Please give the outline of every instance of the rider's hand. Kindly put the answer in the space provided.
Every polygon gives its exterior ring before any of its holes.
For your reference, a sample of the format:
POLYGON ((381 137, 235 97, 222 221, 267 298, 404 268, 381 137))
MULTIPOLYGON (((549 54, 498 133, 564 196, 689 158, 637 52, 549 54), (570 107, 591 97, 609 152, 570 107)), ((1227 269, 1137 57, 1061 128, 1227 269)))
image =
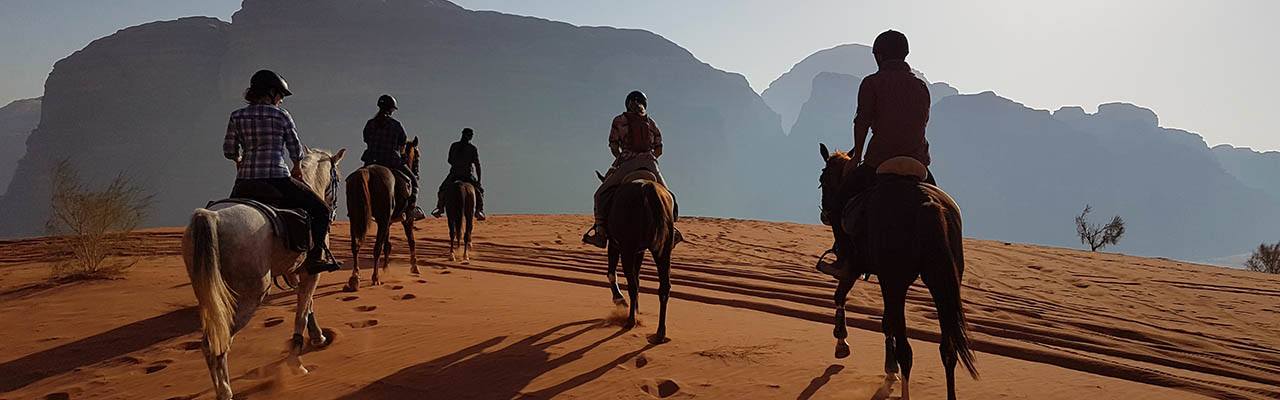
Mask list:
POLYGON ((300 168, 300 164, 297 163, 296 162, 291 170, 291 175, 293 178, 302 179, 302 174, 300 168))

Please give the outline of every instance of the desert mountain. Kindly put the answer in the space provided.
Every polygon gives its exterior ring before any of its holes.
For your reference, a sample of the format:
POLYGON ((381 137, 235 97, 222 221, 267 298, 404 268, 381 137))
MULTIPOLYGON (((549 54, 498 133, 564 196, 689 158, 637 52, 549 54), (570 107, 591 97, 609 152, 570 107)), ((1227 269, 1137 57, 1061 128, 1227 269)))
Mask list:
POLYGON ((230 23, 208 18, 187 18, 132 27, 97 41, 57 63, 46 84, 45 113, 0 210, 4 236, 37 234, 48 210, 47 168, 52 161, 66 156, 88 174, 133 173, 160 193, 151 225, 183 225, 190 210, 229 192, 234 167, 220 155, 227 114, 244 104, 239 97, 255 69, 270 68, 286 76, 295 94, 284 105, 297 120, 303 144, 321 148, 351 150, 342 170, 358 168, 363 123, 375 112, 374 101, 381 92, 396 95, 401 105, 396 117, 423 142, 423 205, 430 205, 432 189, 445 172, 447 146, 463 127, 474 127, 483 162, 489 207, 492 212, 588 212, 596 182, 591 169, 606 169, 610 160, 606 140, 609 124, 630 89, 645 90, 667 144, 662 167, 686 214, 763 215, 783 196, 763 187, 748 196, 731 191, 767 170, 769 162, 748 162, 782 139, 777 115, 752 91, 743 77, 712 68, 672 42, 646 31, 577 26, 535 18, 466 10, 446 1, 246 0, 230 23))
MULTIPOLYGON (((26 140, 39 121, 41 106, 41 98, 32 98, 13 101, 0 109, 0 188, 7 187, 12 177, 18 161, 24 153, 26 148, 26 140)), ((0 191, 1 197, 4 191, 0 191)))
POLYGON ((1246 147, 1234 147, 1226 144, 1214 146, 1211 150, 1223 168, 1248 186, 1265 191, 1275 197, 1280 198, 1280 156, 1280 152, 1274 151, 1259 152, 1246 147))

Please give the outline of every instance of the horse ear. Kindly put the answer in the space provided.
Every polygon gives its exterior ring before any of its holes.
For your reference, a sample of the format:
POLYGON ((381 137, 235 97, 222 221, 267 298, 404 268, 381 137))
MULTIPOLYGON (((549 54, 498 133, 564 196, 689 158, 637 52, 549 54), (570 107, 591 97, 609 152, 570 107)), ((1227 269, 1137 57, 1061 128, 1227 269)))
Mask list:
POLYGON ((830 154, 830 153, 824 143, 820 143, 820 154, 823 160, 825 161, 829 158, 830 154))
POLYGON ((338 152, 330 159, 332 159, 332 163, 336 165, 340 162, 343 157, 345 153, 345 148, 338 150, 338 152))
POLYGON ((410 144, 411 147, 417 147, 419 143, 419 139, 416 135, 413 140, 410 144))

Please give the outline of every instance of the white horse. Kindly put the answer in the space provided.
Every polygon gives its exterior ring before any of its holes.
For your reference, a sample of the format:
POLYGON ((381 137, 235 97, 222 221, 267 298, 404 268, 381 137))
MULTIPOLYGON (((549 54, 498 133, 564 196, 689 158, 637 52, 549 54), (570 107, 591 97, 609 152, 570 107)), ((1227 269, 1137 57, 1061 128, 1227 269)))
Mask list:
MULTIPOLYGON (((296 373, 307 373, 299 358, 303 347, 302 334, 305 327, 314 347, 329 345, 312 312, 312 298, 318 285, 318 277, 301 270, 290 272, 303 253, 290 250, 274 232, 268 220, 258 211, 250 206, 235 204, 220 204, 208 209, 196 209, 184 234, 182 247, 184 260, 198 302, 204 337, 202 347, 218 400, 232 399, 226 356, 235 334, 246 325, 267 294, 273 277, 282 276, 291 283, 296 282, 297 304, 293 339, 289 356, 286 360, 296 373)), ((337 174, 337 165, 343 156, 345 148, 334 155, 322 150, 309 149, 300 164, 304 182, 331 206, 335 203, 336 190, 327 190, 337 174)))

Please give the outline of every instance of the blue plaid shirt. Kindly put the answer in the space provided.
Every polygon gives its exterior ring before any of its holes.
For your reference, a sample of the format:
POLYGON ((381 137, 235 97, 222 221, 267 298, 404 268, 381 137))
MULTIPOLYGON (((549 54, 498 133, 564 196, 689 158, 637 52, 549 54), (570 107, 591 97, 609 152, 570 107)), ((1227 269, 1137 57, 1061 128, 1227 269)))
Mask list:
POLYGON ((293 120, 287 111, 273 105, 253 104, 232 112, 229 121, 223 147, 224 156, 232 161, 242 157, 237 166, 237 179, 256 179, 290 177, 291 165, 285 162, 285 152, 287 148, 289 158, 295 163, 302 159, 301 149, 293 120))

